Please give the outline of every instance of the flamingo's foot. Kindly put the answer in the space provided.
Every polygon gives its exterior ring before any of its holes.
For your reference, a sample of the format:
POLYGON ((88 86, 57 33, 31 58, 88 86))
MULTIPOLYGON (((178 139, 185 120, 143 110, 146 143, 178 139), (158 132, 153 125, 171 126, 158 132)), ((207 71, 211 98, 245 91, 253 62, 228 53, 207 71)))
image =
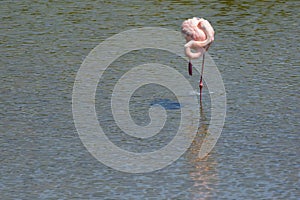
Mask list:
POLYGON ((188 67, 188 71, 190 76, 192 76, 192 64, 189 60, 188 67))

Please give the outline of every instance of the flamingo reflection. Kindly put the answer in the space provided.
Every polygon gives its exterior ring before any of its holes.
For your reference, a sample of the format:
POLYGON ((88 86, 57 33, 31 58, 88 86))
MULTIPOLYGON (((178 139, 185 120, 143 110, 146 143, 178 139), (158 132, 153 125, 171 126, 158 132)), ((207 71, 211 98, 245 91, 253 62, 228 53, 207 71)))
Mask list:
POLYGON ((208 133, 208 129, 209 121, 207 120, 203 110, 202 104, 200 101, 200 121, 198 131, 187 153, 187 158, 191 164, 191 169, 189 174, 191 179, 193 182, 193 186, 191 189, 191 199, 207 199, 212 197, 215 191, 214 186, 218 182, 218 178, 216 168, 217 163, 213 159, 213 158, 209 156, 203 159, 199 159, 198 154, 201 146, 207 133, 208 133))

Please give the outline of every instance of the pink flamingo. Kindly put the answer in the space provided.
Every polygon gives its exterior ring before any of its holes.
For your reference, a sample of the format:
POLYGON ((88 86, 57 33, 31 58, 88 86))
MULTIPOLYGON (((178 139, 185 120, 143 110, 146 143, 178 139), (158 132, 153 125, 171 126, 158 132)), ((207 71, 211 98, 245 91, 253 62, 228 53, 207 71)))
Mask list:
POLYGON ((187 43, 184 45, 185 49, 185 53, 186 55, 189 59, 188 69, 189 71, 189 75, 192 75, 192 66, 191 59, 196 59, 203 55, 202 66, 200 81, 199 85, 200 89, 200 102, 202 98, 202 93, 203 83, 202 79, 204 66, 204 60, 205 52, 209 50, 208 49, 211 44, 214 40, 214 30, 210 23, 206 20, 202 18, 194 17, 192 19, 188 19, 186 20, 182 23, 181 30, 185 37, 187 43), (191 50, 192 49, 196 52, 192 52, 191 50))

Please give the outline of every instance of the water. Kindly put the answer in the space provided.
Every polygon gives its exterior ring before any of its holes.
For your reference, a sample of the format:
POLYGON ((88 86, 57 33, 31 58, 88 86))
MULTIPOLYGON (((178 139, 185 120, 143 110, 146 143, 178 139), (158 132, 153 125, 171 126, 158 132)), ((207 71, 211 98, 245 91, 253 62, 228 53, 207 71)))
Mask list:
MULTIPOLYGON (((199 3, 195 1, 127 1, 111 2, 105 1, 57 2, 5 1, 1 3, 1 75, 0 83, 1 87, 0 104, 1 178, 0 185, 1 199, 195 199, 300 199, 299 166, 299 121, 300 117, 299 96, 299 13, 300 5, 298 1, 256 1, 235 3, 231 1, 211 1, 199 3), (130 174, 116 171, 100 163, 86 150, 77 134, 72 117, 72 89, 76 74, 83 60, 92 49, 106 38, 125 30, 147 26, 161 27, 178 30, 183 20, 196 15, 205 17, 211 21, 216 31, 216 40, 209 52, 220 70, 226 88, 227 98, 227 115, 223 132, 214 149, 206 159, 199 161, 196 156, 201 144, 201 136, 197 137, 188 152, 171 165, 161 170, 146 174, 130 174)), ((171 113, 166 129, 165 143, 161 143, 154 137, 151 143, 139 142, 137 149, 159 148, 169 141, 173 136, 178 118, 174 117, 178 110, 174 109, 171 113)), ((210 115, 208 91, 204 88, 204 101, 199 133, 205 133, 210 115)), ((143 55, 134 60, 134 54, 114 63, 115 67, 127 59, 125 69, 133 64, 144 62, 143 55)), ((137 123, 143 125, 147 124, 147 113, 135 110, 132 114, 137 123)), ((176 59, 166 54, 163 59, 153 52, 151 58, 145 50, 149 60, 161 59, 168 63, 177 63, 176 59)), ((134 141, 127 140, 122 144, 123 135, 111 138, 125 148, 134 141)), ((119 133, 108 113, 107 129, 119 133)), ((131 109, 140 102, 139 109, 149 105, 144 103, 145 98, 133 101, 131 109)), ((157 88, 157 99, 164 99, 165 92, 157 88)), ((104 111, 100 100, 96 103, 97 113, 104 111)), ((108 76, 108 87, 115 82, 114 77, 108 76)), ((174 97, 170 94, 167 99, 174 102, 174 97)), ((101 88, 97 88, 100 97, 102 93, 101 88)), ((187 65, 180 61, 179 65, 187 65)), ((138 90, 136 96, 141 97, 138 90)))

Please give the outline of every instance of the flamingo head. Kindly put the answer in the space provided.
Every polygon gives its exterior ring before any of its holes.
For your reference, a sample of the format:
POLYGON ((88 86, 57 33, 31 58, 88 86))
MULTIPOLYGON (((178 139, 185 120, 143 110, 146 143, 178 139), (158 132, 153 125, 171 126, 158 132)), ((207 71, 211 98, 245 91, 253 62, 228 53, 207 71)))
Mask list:
POLYGON ((193 18, 185 20, 182 24, 181 28, 181 32, 182 32, 187 42, 191 40, 199 41, 204 40, 205 40, 206 37, 204 32, 202 29, 202 22, 206 21, 202 18, 194 17, 193 18))

